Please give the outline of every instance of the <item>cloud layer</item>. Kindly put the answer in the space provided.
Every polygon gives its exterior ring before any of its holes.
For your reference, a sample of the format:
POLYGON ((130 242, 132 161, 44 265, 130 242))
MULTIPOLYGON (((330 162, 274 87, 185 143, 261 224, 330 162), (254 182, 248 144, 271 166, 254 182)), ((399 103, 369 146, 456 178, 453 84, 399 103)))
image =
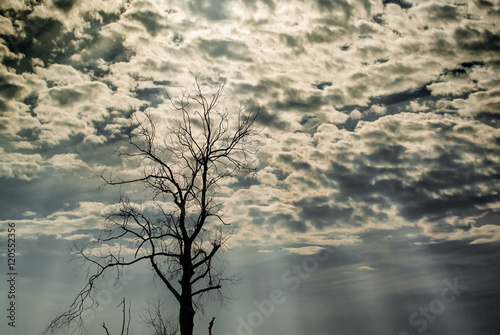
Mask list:
MULTIPOLYGON (((1 139, 0 177, 9 184, 28 185, 43 192, 42 178, 55 174, 59 182, 81 186, 84 194, 96 185, 73 179, 69 182, 68 175, 90 176, 103 169, 122 169, 123 164, 109 154, 115 150, 131 115, 147 109, 153 113, 171 115, 167 96, 179 94, 179 88, 191 86, 195 75, 211 83, 227 82, 225 103, 229 106, 254 101, 262 108, 257 121, 262 130, 257 174, 223 186, 229 218, 239 230, 233 241, 261 245, 354 245, 360 242, 360 234, 375 229, 397 230, 409 226, 428 241, 461 239, 474 244, 500 240, 497 220, 499 179, 499 33, 497 25, 500 7, 490 1, 382 1, 216 0, 170 1, 167 7, 163 1, 4 1, 0 6, 0 59, 0 125, 1 139)), ((76 214, 88 200, 75 196, 71 205, 76 214)), ((42 224, 31 221, 34 234, 43 234, 42 224)), ((99 207, 114 203, 111 197, 104 196, 99 207)), ((64 209, 62 202, 52 208, 64 209)))

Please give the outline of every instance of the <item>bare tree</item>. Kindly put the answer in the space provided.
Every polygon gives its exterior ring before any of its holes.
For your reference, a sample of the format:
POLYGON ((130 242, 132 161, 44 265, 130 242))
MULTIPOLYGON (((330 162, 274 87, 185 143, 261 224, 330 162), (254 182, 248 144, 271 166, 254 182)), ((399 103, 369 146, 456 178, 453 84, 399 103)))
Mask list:
POLYGON ((158 297, 158 300, 154 303, 150 303, 147 307, 145 315, 142 318, 144 323, 151 331, 153 335, 177 335, 178 328, 172 321, 172 319, 164 315, 161 301, 158 297))
MULTIPOLYGON (((129 304, 128 315, 128 320, 127 322, 126 309, 126 301, 124 297, 122 301, 117 307, 118 307, 123 304, 122 313, 122 326, 121 330, 120 335, 128 335, 129 333, 131 317, 131 307, 129 304)), ((106 333, 106 335, 110 335, 108 328, 107 328, 105 323, 103 322, 102 326, 104 329, 106 333)))
POLYGON ((147 263, 155 275, 177 302, 179 307, 178 323, 181 335, 193 335, 195 311, 202 308, 201 297, 213 293, 222 300, 224 296, 221 289, 226 282, 233 283, 236 278, 224 276, 224 269, 215 259, 231 234, 231 228, 223 219, 223 207, 218 195, 221 180, 241 172, 249 172, 252 162, 255 130, 254 125, 257 109, 241 106, 232 113, 221 107, 224 85, 205 88, 197 80, 193 90, 184 92, 181 98, 175 101, 170 99, 176 117, 160 124, 151 113, 144 113, 142 118, 137 117, 127 136, 128 151, 118 152, 122 156, 140 161, 142 172, 134 178, 117 177, 101 174, 105 185, 143 184, 152 206, 140 206, 123 195, 116 211, 107 215, 102 236, 76 250, 91 265, 94 272, 89 275, 87 283, 67 311, 53 320, 48 328, 48 332, 72 323, 82 323, 81 312, 98 304, 92 293, 96 290, 98 280, 111 270, 122 271, 125 267, 142 262, 147 263), (102 246, 115 245, 104 253, 102 246), (134 250, 133 254, 122 252, 130 249, 134 250))

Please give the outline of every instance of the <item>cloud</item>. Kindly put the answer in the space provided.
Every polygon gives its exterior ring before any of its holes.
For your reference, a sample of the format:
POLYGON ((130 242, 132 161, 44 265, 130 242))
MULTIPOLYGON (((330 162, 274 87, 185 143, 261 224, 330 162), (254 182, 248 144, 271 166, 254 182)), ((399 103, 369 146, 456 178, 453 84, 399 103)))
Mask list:
POLYGON ((147 11, 143 11, 130 13, 126 14, 131 18, 140 22, 145 28, 150 35, 155 36, 162 31, 165 27, 158 22, 162 17, 155 12, 149 10, 147 11))
POLYGON ((479 228, 474 237, 474 240, 470 243, 473 244, 482 244, 486 243, 499 242, 500 240, 500 226, 496 225, 486 225, 479 228))
POLYGON ((350 114, 349 116, 351 119, 358 120, 363 118, 363 114, 359 111, 357 110, 353 110, 350 114))
POLYGON ((38 214, 35 212, 29 211, 25 211, 27 212, 23 213, 23 216, 28 216, 28 217, 30 216, 34 216, 38 214))
POLYGON ((478 29, 468 26, 462 28, 458 28, 454 33, 454 37, 458 47, 474 54, 489 52, 495 53, 500 51, 500 37, 498 34, 487 29, 478 29))
POLYGON ((341 206, 332 203, 328 197, 314 197, 312 198, 306 198, 294 203, 295 207, 299 210, 299 214, 301 218, 312 225, 317 228, 322 228, 325 226, 339 224, 337 225, 348 224, 354 211, 354 208, 341 206))
POLYGON ((42 158, 40 154, 32 154, 10 153, 6 153, 2 152, 0 159, 0 177, 15 178, 23 180, 30 180, 34 178, 42 168, 41 164, 42 162, 42 158))
POLYGON ((47 162, 52 168, 59 170, 67 171, 76 170, 84 168, 89 169, 88 165, 81 160, 77 158, 78 154, 74 153, 68 153, 66 154, 58 154, 51 157, 47 162))
MULTIPOLYGON (((89 256, 97 257, 101 257, 104 255, 113 255, 117 257, 134 256, 137 250, 134 245, 126 246, 120 243, 107 244, 103 243, 98 245, 99 247, 88 249, 84 252, 89 256)), ((91 237, 91 235, 86 235, 82 234, 78 236, 71 236, 71 238, 82 238, 91 237)))
POLYGON ((260 253, 272 253, 276 251, 274 250, 272 250, 262 249, 257 251, 260 253))
POLYGON ((266 107, 259 107, 258 110, 258 114, 256 120, 256 122, 262 125, 262 126, 271 127, 278 129, 283 131, 289 129, 290 125, 289 123, 284 120, 282 120, 278 114, 270 112, 266 107))
POLYGON ((189 0, 188 5, 189 9, 194 13, 205 17, 210 20, 217 21, 223 20, 228 18, 228 13, 227 13, 230 1, 228 0, 189 0))
MULTIPOLYGON (((301 135, 292 140, 282 137, 281 146, 273 147, 273 157, 266 171, 276 175, 278 189, 272 192, 274 201, 291 205, 274 207, 271 215, 268 210, 262 210, 267 199, 254 199, 251 216, 255 225, 262 227, 286 227, 289 231, 285 240, 294 240, 293 233, 304 232, 311 234, 315 231, 326 237, 332 231, 343 231, 355 236, 369 227, 382 226, 397 230, 403 224, 418 223, 430 237, 452 239, 454 234, 464 230, 467 222, 480 216, 485 206, 497 206, 495 186, 498 182, 495 170, 490 170, 491 164, 483 159, 486 150, 499 150, 494 141, 484 142, 483 134, 497 131, 476 121, 432 114, 404 114, 385 116, 375 121, 360 123, 354 132, 339 131, 334 125, 323 125, 317 128, 313 141, 306 135, 301 135), (454 224, 446 223, 446 217, 458 217, 454 224), (442 150, 444 142, 447 150, 442 150)), ((233 204, 248 203, 236 192, 233 204)), ((255 185, 252 192, 266 193, 265 188, 260 185, 255 185)))
POLYGON ((103 214, 113 208, 115 205, 107 205, 97 202, 81 202, 73 209, 58 210, 46 216, 37 216, 33 218, 26 218, 15 220, 1 220, 0 225, 3 226, 10 222, 16 223, 16 233, 24 239, 35 239, 42 235, 52 235, 58 238, 66 238, 78 231, 89 231, 101 228, 103 221, 103 214))
POLYGON ((375 271, 376 269, 369 266, 360 266, 356 268, 358 271, 375 271))
POLYGON ((199 43, 199 48, 207 53, 210 57, 215 58, 219 58, 223 57, 231 60, 235 60, 248 62, 252 60, 249 56, 249 51, 247 45, 243 42, 239 41, 217 40, 206 40, 202 39, 199 43))
POLYGON ((322 247, 314 246, 305 246, 307 247, 287 248, 286 248, 281 249, 289 253, 301 255, 306 256, 314 255, 326 249, 322 247))
POLYGON ((74 85, 89 80, 89 77, 78 71, 73 67, 69 65, 53 64, 45 68, 41 67, 35 67, 35 72, 39 75, 41 79, 45 80, 49 86, 65 86, 74 85))
MULTIPOLYGON (((87 177, 104 170, 137 177, 138 161, 111 154, 119 147, 132 118, 141 117, 146 109, 159 120, 168 122, 175 114, 167 100, 193 84, 193 74, 207 83, 226 83, 223 107, 258 106, 259 149, 254 174, 226 179, 216 197, 224 205, 225 219, 235 229, 227 247, 254 247, 266 258, 266 252, 283 250, 287 258, 312 255, 331 245, 339 251, 308 283, 309 289, 296 294, 321 293, 312 289, 319 277, 334 290, 341 290, 341 308, 351 308, 353 319, 338 318, 352 329, 353 322, 383 302, 400 306, 402 291, 418 301, 433 301, 414 293, 421 283, 436 282, 435 266, 453 270, 462 260, 448 258, 448 250, 460 250, 481 260, 480 268, 493 259, 491 251, 499 241, 500 136, 499 49, 499 4, 491 1, 314 0, 274 0, 72 1, 0 1, 0 161, 2 225, 15 221, 23 240, 38 246, 66 244, 69 239, 87 239, 102 226, 102 213, 116 201, 120 190, 95 191, 99 183, 87 177), (397 280, 384 295, 363 281, 363 276, 349 279, 352 291, 331 283, 331 276, 353 271, 397 280), (432 254, 433 263, 415 270, 409 264, 419 263, 432 254), (360 304, 347 304, 350 294, 366 297, 360 304)), ((330 329, 331 317, 326 308, 309 305, 312 317, 304 321, 307 329, 330 329), (307 324, 324 316, 330 322, 307 324)), ((367 322, 382 333, 395 333, 409 324, 406 310, 400 319, 383 324, 382 312, 367 322)), ((121 190, 148 210, 153 205, 133 188, 121 190)))
POLYGON ((26 95, 26 92, 24 80, 20 77, 6 71, 2 71, 0 74, 0 96, 6 100, 12 100, 21 98, 26 95))
POLYGON ((19 2, 15 0, 5 0, 7 1, 3 1, 0 5, 0 8, 4 9, 23 10, 29 7, 28 6, 28 5, 22 2, 19 2))
POLYGON ((107 35, 101 35, 92 39, 89 46, 79 55, 72 60, 75 61, 80 60, 85 63, 91 63, 102 59, 105 62, 117 63, 122 62, 127 62, 135 53, 132 48, 126 46, 124 37, 116 34, 111 34, 107 35))
POLYGON ((448 21, 458 21, 463 17, 459 11, 459 6, 446 4, 432 4, 424 9, 428 10, 427 11, 428 15, 431 20, 439 22, 448 21))
POLYGON ((4 35, 14 35, 15 33, 15 31, 11 21, 7 18, 3 16, 0 16, 0 28, 4 35))
POLYGON ((408 9, 412 7, 413 6, 411 2, 403 0, 383 0, 383 2, 382 2, 384 5, 393 4, 400 6, 403 9, 408 9))
MULTIPOLYGON (((471 4, 421 3, 405 1, 315 1, 306 3, 295 1, 174 1, 167 5, 157 2, 112 3, 97 1, 49 2, 26 6, 5 1, 1 6, 17 8, 0 25, 5 26, 0 103, 4 152, 13 155, 20 151, 21 166, 15 165, 16 156, 6 156, 2 171, 6 177, 32 179, 45 171, 59 170, 61 177, 79 170, 92 170, 121 137, 131 115, 140 115, 147 107, 154 114, 171 116, 165 97, 192 83, 190 72, 209 78, 213 82, 227 81, 227 99, 236 106, 252 100, 258 102, 261 112, 257 120, 263 140, 258 163, 261 170, 254 179, 225 184, 225 194, 236 194, 228 203, 234 206, 235 217, 250 224, 241 231, 248 232, 253 244, 279 237, 282 244, 313 239, 356 242, 358 234, 377 224, 393 230, 413 223, 427 229, 424 234, 456 233, 463 222, 474 220, 496 203, 493 189, 496 184, 498 81, 494 59, 498 30, 493 25, 496 5, 484 3, 471 4), (74 150, 78 143, 92 143, 98 157, 87 150, 76 156, 74 150), (270 229, 268 236, 259 238, 258 229, 270 229), (446 215, 458 217, 456 224, 445 221, 446 215)), ((120 168, 127 173, 134 173, 135 169, 120 168)))

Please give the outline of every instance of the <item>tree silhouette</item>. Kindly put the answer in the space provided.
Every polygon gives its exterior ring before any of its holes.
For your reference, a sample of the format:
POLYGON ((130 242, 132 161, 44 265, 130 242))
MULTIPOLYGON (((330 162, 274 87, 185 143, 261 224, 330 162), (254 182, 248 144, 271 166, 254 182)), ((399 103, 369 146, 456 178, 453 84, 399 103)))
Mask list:
POLYGON ((140 206, 122 194, 119 206, 105 217, 105 226, 100 237, 74 250, 90 264, 90 272, 86 284, 67 311, 54 319, 47 329, 48 333, 75 323, 82 325, 82 311, 97 306, 98 302, 94 297, 98 280, 111 270, 116 270, 119 276, 124 268, 137 263, 147 263, 152 271, 177 302, 179 307, 178 324, 181 335, 193 335, 195 312, 202 307, 201 297, 214 292, 219 299, 225 299, 221 289, 225 283, 234 283, 236 278, 224 276, 224 267, 215 258, 231 234, 231 228, 223 219, 223 203, 217 198, 221 180, 238 173, 250 171, 254 152, 254 122, 258 112, 255 108, 242 105, 231 112, 221 107, 224 85, 203 87, 197 79, 193 89, 184 91, 181 97, 175 101, 170 99, 175 117, 160 124, 151 113, 146 112, 140 117, 136 117, 126 139, 128 149, 119 151, 120 156, 139 161, 141 165, 141 172, 132 178, 100 174, 105 185, 143 184, 151 206, 140 206), (135 252, 122 252, 131 249, 135 252))
MULTIPOLYGON (((126 308, 126 301, 124 297, 122 301, 117 307, 118 307, 123 304, 122 313, 122 325, 120 335, 129 335, 130 324, 131 318, 130 306, 129 304, 128 315, 128 319, 127 321, 126 308)), ((104 329, 106 333, 106 335, 111 335, 105 323, 103 322, 102 326, 104 329)))
POLYGON ((157 301, 148 305, 142 318, 142 322, 150 329, 152 335, 178 335, 177 328, 172 319, 164 315, 161 301, 158 297, 157 301))

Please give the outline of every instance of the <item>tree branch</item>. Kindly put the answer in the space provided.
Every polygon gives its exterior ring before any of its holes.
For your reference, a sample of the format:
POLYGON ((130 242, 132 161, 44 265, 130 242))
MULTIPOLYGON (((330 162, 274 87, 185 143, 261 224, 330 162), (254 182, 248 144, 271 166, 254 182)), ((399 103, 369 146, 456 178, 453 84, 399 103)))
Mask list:
POLYGON ((107 327, 106 328, 104 321, 102 325, 102 326, 105 330, 107 335, 110 335, 108 330, 107 327))

